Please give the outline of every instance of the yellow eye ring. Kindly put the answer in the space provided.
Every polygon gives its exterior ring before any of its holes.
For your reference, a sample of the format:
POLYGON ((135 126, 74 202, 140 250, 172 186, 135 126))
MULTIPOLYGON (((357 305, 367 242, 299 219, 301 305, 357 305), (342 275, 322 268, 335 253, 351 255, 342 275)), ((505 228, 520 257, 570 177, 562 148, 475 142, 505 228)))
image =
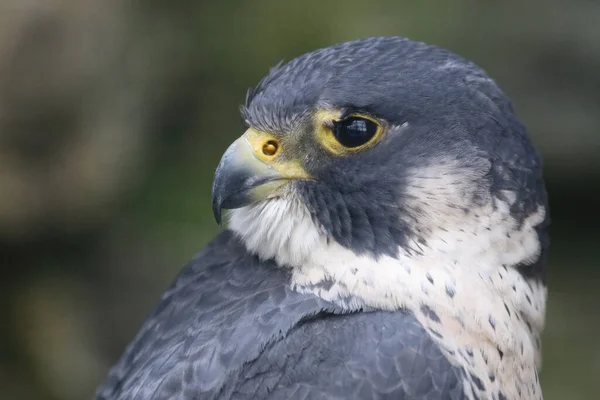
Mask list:
POLYGON ((336 155, 342 155, 364 150, 373 146, 380 140, 384 133, 385 129, 384 125, 376 119, 368 115, 357 113, 353 113, 341 119, 341 112, 337 111, 326 111, 316 112, 315 128, 317 141, 329 152, 336 155))

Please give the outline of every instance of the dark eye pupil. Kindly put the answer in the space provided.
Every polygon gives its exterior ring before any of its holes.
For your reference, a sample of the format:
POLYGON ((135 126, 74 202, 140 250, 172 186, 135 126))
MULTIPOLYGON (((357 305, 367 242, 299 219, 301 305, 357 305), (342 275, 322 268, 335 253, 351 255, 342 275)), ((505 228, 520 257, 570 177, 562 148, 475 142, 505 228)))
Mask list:
POLYGON ((374 136, 377 131, 378 127, 376 123, 367 119, 352 117, 341 121, 335 122, 334 127, 334 134, 339 143, 346 147, 352 148, 354 147, 358 147, 365 144, 374 136))

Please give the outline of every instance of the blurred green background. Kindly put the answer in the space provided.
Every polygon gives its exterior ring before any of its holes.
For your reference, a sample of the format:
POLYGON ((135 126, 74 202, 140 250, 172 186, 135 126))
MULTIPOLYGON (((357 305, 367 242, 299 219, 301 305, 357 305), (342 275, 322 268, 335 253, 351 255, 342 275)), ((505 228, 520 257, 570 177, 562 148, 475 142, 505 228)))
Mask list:
POLYGON ((442 46, 475 61, 490 73, 511 98, 545 159, 553 222, 549 275, 549 298, 542 379, 546 399, 600 399, 600 362, 599 279, 600 219, 597 211, 600 171, 600 3, 592 0, 556 0, 481 2, 358 1, 184 1, 50 0, 42 1, 1 0, 0 17, 0 399, 50 399, 65 400, 89 398, 111 364, 115 362, 178 270, 217 232, 210 208, 210 187, 215 166, 228 144, 243 131, 238 111, 247 88, 255 84, 277 62, 337 42, 373 35, 400 35, 442 46))

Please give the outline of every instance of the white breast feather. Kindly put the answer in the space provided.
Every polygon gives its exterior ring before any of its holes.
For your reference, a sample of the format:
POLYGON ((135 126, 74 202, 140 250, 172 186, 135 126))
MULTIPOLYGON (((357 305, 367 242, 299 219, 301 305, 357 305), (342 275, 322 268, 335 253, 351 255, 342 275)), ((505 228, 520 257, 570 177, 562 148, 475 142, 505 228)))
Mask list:
MULTIPOLYGON (((292 268, 292 286, 297 291, 310 292, 352 310, 365 306, 389 310, 410 309, 437 342, 451 362, 479 378, 486 388, 486 394, 502 392, 509 399, 542 398, 536 369, 541 362, 539 337, 544 325, 546 290, 543 285, 525 279, 514 267, 522 262, 533 262, 539 257, 540 245, 535 227, 544 220, 545 210, 542 206, 519 225, 509 212, 510 204, 516 200, 513 192, 503 192, 502 200, 487 193, 479 193, 483 201, 476 207, 467 203, 475 181, 482 177, 471 169, 461 171, 461 166, 454 161, 439 161, 434 167, 418 169, 407 187, 408 208, 419 209, 417 223, 426 240, 409 248, 399 248, 398 258, 385 256, 377 259, 364 255, 358 255, 334 242, 313 220, 306 206, 290 192, 285 196, 231 211, 229 228, 241 237, 247 248, 264 259, 275 259, 278 264, 292 268), (326 280, 333 285, 318 285, 326 280), (448 199, 455 200, 450 206, 448 199)), ((472 383, 472 377, 467 377, 465 384, 472 383)))

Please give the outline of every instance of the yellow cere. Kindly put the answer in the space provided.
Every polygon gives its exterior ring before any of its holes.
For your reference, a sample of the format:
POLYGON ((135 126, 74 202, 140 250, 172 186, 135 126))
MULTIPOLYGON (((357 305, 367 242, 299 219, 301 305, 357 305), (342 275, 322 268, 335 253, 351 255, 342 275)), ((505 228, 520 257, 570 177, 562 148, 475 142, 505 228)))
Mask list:
POLYGON ((269 141, 263 145, 262 151, 264 155, 269 156, 273 156, 277 153, 278 149, 278 142, 274 141, 269 141))
POLYGON ((279 142, 275 137, 267 133, 250 128, 245 132, 243 136, 252 148, 254 155, 263 162, 268 162, 273 160, 280 154, 279 142))
POLYGON ((329 152, 335 155, 342 155, 349 154, 364 150, 374 145, 382 138, 385 131, 384 127, 380 121, 368 115, 358 113, 354 113, 348 116, 352 116, 367 119, 377 124, 378 129, 374 136, 364 145, 356 147, 347 147, 338 142, 333 131, 333 123, 340 120, 342 114, 341 110, 321 109, 314 114, 314 119, 316 140, 329 152))
POLYGON ((280 141, 276 137, 269 133, 250 128, 244 133, 243 138, 250 144, 254 156, 268 166, 280 174, 283 179, 311 179, 310 175, 305 170, 300 160, 292 159, 288 159, 281 155, 285 152, 285 148, 280 141))

